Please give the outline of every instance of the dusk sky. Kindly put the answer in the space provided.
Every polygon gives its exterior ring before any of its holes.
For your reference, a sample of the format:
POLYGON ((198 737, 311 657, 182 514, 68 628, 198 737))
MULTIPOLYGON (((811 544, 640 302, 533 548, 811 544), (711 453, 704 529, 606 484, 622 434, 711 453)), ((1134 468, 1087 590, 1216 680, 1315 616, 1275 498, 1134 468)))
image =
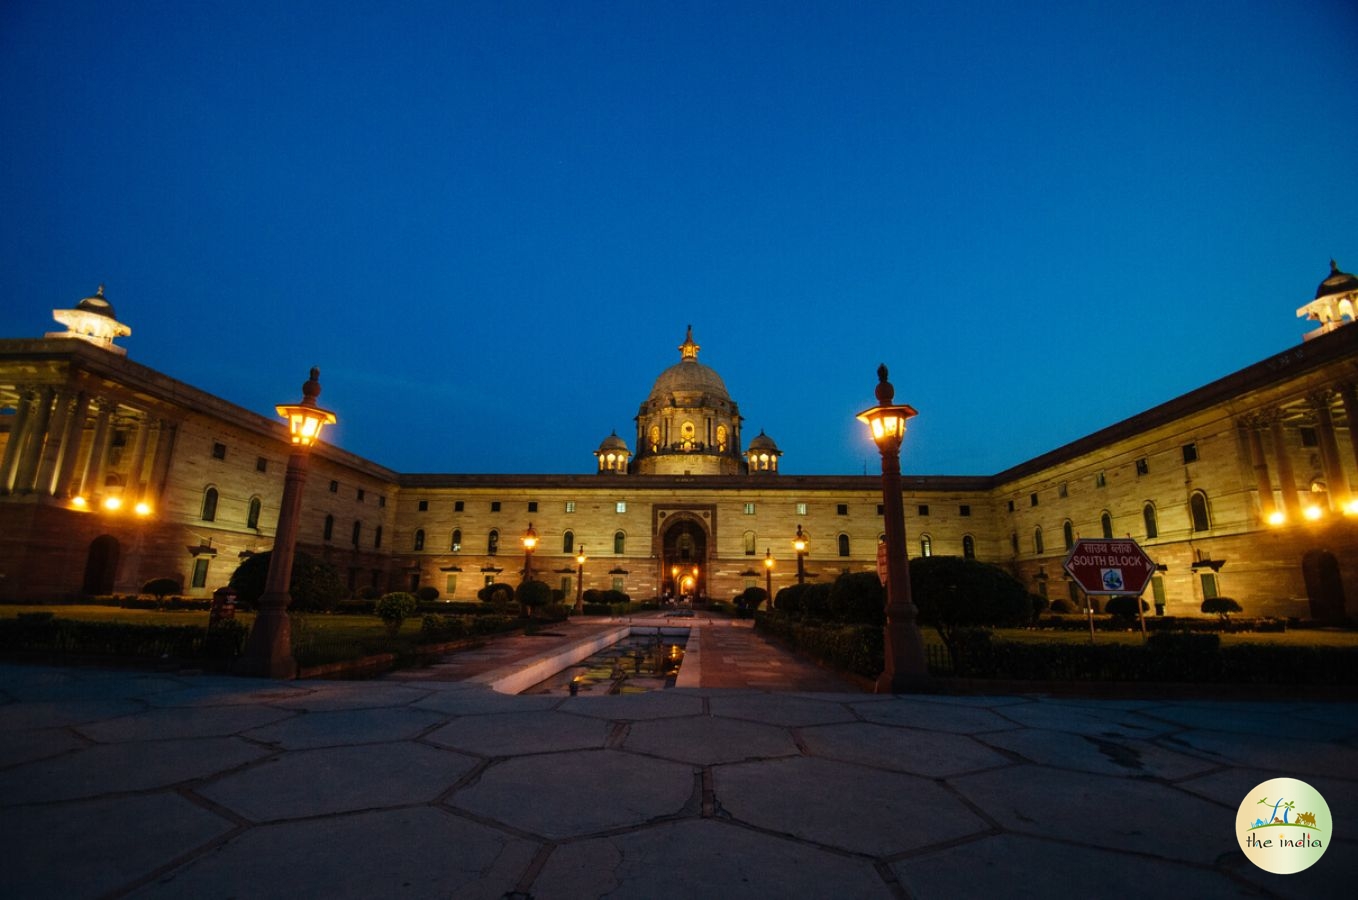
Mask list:
POLYGON ((401 472, 590 473, 597 444, 614 429, 635 449, 633 416, 692 325, 702 361, 719 372, 744 416, 744 444, 763 429, 779 443, 788 475, 879 472, 876 451, 853 414, 871 405, 878 363, 888 364, 899 400, 919 409, 902 457, 906 474, 992 474, 1298 344, 1309 325, 1293 316, 1330 269, 1358 270, 1358 5, 1351 1, 993 2, 110 2, 3 0, 0 13, 0 337, 36 337, 58 328, 50 310, 73 305, 100 285, 133 335, 120 340, 131 359, 261 414, 298 399, 309 367, 318 365, 337 445, 401 472))

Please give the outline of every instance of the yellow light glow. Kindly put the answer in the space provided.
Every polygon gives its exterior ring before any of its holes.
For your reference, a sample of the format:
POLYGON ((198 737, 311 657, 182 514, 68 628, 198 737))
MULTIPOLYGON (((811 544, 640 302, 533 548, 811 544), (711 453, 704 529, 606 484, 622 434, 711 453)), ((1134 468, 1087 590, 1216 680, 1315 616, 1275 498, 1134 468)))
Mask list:
POLYGON ((1358 498, 1353 498, 1344 507, 1344 513, 1347 515, 1358 515, 1358 498))
POLYGON ((72 505, 79 508, 87 508, 88 502, 84 496, 75 496, 72 500, 72 505))
POLYGON ((1317 521, 1322 517, 1323 513, 1322 509, 1318 506, 1309 506, 1304 511, 1304 517, 1310 521, 1317 521))
POLYGON ((1286 520, 1284 513, 1278 510, 1274 510, 1267 518, 1268 524, 1275 526, 1282 525, 1286 520))
POLYGON ((122 506, 122 501, 120 497, 114 496, 110 496, 103 501, 103 506, 106 510, 113 511, 119 510, 122 506))
POLYGON ((143 501, 137 503, 134 508, 134 512, 139 516, 146 516, 151 513, 150 505, 143 501))

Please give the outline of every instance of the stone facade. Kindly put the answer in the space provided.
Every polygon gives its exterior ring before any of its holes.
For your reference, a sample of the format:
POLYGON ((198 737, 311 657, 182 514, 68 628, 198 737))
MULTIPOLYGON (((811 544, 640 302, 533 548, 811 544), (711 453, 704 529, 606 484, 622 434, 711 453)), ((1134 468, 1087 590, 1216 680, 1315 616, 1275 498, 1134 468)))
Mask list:
MULTIPOLYGON (((316 448, 304 496, 298 546, 335 564, 353 589, 435 585, 446 599, 470 600, 489 581, 519 582, 526 564, 521 537, 531 523, 540 538, 530 564, 535 576, 573 595, 582 545, 585 588, 618 588, 638 599, 680 593, 724 598, 765 581, 764 557, 772 557, 774 591, 797 578, 791 540, 800 525, 811 541, 803 563, 807 579, 828 580, 841 572, 873 570, 882 524, 877 476, 796 476, 779 471, 782 451, 762 432, 743 448, 739 412, 717 373, 700 363, 690 329, 678 363, 663 371, 637 413, 636 447, 613 434, 599 446, 594 475, 403 475, 324 443, 316 448)), ((904 487, 909 555, 968 555, 1004 566, 1038 593, 1083 604, 1061 567, 1069 543, 1081 537, 1133 536, 1163 568, 1145 598, 1176 614, 1196 614, 1205 595, 1234 596, 1249 613, 1330 618, 1354 613, 1344 598, 1358 589, 1358 433, 1358 328, 1335 326, 1257 364, 991 477, 906 477, 904 487)), ((204 596, 225 582, 242 557, 271 547, 289 446, 283 425, 134 363, 109 343, 65 336, 0 341, 0 599, 43 599, 84 594, 134 593, 151 577, 177 577, 188 595, 204 596)), ((1352 287, 1335 269, 1317 299, 1350 310, 1354 297, 1322 292, 1352 287)), ((101 293, 76 309, 113 318, 101 293)), ((104 333, 127 333, 117 320, 104 333)))

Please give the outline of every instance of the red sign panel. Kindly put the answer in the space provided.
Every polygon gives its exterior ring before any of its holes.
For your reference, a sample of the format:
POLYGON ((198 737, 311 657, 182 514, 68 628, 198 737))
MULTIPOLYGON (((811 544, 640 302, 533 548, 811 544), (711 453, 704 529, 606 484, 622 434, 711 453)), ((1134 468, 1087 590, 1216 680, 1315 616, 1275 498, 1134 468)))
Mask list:
POLYGON ((1086 593, 1098 595, 1141 595, 1157 567, 1133 539, 1082 539, 1076 542, 1062 566, 1086 593))

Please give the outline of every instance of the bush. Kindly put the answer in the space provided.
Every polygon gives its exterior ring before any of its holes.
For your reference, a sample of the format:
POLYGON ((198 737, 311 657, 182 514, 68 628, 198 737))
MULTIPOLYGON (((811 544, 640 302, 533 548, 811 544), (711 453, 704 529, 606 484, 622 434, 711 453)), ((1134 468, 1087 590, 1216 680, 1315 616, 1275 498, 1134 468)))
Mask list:
POLYGON ((884 633, 882 627, 865 625, 836 625, 822 622, 802 621, 795 615, 782 611, 758 612, 755 617, 755 628, 780 639, 789 645, 838 669, 868 678, 874 678, 882 672, 884 655, 883 647, 884 633))
POLYGON ((384 623, 390 635, 394 636, 399 632, 404 620, 416 611, 418 602, 414 596, 405 592, 395 592, 384 595, 376 602, 375 611, 384 623))
POLYGON ((1217 597, 1204 600, 1201 605, 1201 613, 1218 615, 1223 623, 1227 622, 1230 613, 1238 613, 1243 611, 1239 603, 1232 598, 1226 597, 1217 597))
MULTIPOLYGON (((298 550, 295 555, 292 568, 289 591, 292 598, 291 608, 302 612, 331 610, 347 593, 337 568, 298 550)), ((252 609, 257 607, 259 598, 263 592, 273 551, 267 551, 249 556, 233 573, 228 585, 237 593, 237 606, 252 609)))
POLYGON ((513 586, 506 583, 495 582, 480 589, 477 594, 478 599, 485 603, 506 602, 513 600, 515 590, 513 586))
POLYGON ((934 625, 942 639, 956 667, 959 663, 963 630, 1026 625, 1031 621, 1032 605, 1025 587, 1005 571, 989 564, 954 556, 932 556, 913 561, 910 566, 911 584, 914 603, 919 608, 919 623, 934 625))
POLYGON ((150 580, 142 586, 142 593, 154 595, 159 603, 167 596, 180 593, 182 589, 179 579, 168 577, 163 577, 150 580))
POLYGON ((762 605, 767 598, 767 592, 762 588, 752 586, 737 594, 733 601, 738 616, 747 618, 762 605))
POLYGON ((542 609, 552 602, 552 589, 548 584, 535 580, 528 580, 521 583, 516 592, 515 599, 534 616, 542 609))
MULTIPOLYGON (((1105 604, 1105 612, 1110 615, 1122 619, 1136 619, 1138 614, 1137 605, 1139 598, 1128 595, 1117 595, 1109 598, 1105 604)), ((1140 606, 1142 612, 1149 611, 1149 605, 1142 599, 1140 606)))
POLYGON ((836 579, 830 587, 828 598, 828 613, 835 622, 881 626, 885 620, 886 592, 878 576, 873 572, 845 573, 836 579))
POLYGON ((430 585, 420 586, 415 592, 415 596, 420 602, 430 603, 436 601, 440 595, 439 589, 430 585))
POLYGON ((1065 615, 1072 613, 1072 608, 1069 602, 1064 599, 1058 599, 1051 602, 1050 607, 1050 611, 1054 614, 1065 615))

